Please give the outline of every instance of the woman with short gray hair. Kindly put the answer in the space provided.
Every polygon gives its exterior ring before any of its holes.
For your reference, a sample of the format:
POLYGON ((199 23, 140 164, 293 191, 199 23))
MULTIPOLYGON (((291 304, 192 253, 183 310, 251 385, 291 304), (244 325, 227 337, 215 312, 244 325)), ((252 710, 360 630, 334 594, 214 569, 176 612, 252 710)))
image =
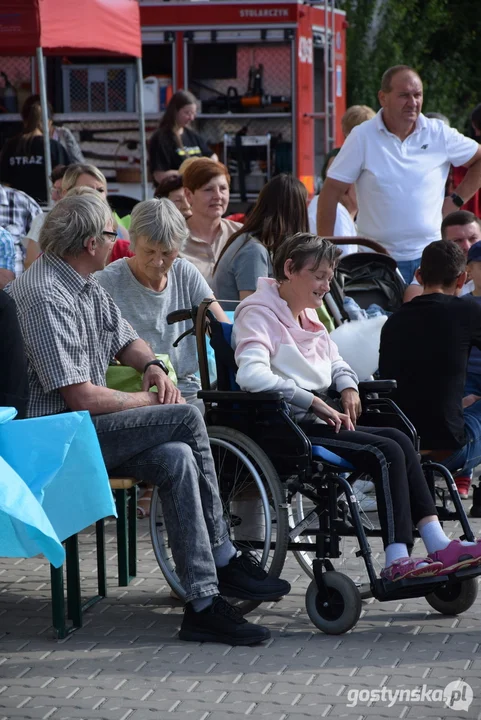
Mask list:
MULTIPOLYGON (((175 205, 167 198, 147 200, 136 205, 132 212, 130 229, 131 245, 135 252, 134 257, 117 260, 96 275, 99 282, 110 294, 126 318, 142 338, 148 342, 157 354, 168 354, 178 376, 178 386, 184 398, 189 402, 202 405, 196 398, 201 385, 196 375, 198 364, 195 337, 187 336, 177 348, 172 347, 174 340, 192 325, 187 321, 168 326, 166 317, 170 312, 200 304, 205 298, 213 298, 213 292, 195 266, 186 259, 177 257, 189 234, 184 218, 175 205)), ((218 303, 213 303, 211 309, 220 320, 229 322, 218 303)))
POLYGON ((136 240, 140 237, 149 237, 152 244, 162 245, 165 252, 181 251, 189 235, 189 231, 184 218, 173 202, 166 199, 153 199, 137 204, 134 208, 131 215, 130 234, 131 248, 136 251, 136 240))

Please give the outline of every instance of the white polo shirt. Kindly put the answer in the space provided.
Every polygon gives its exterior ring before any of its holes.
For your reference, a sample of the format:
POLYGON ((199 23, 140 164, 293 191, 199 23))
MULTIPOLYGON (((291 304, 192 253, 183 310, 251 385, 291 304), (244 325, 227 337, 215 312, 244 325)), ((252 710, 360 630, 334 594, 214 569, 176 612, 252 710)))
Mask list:
POLYGON ((356 219, 358 235, 372 238, 380 242, 397 261, 420 259, 424 247, 432 241, 439 240, 446 181, 451 164, 457 167, 464 164, 474 156, 478 148, 478 143, 446 125, 440 120, 427 118, 420 113, 414 131, 403 141, 386 129, 380 110, 375 117, 353 129, 327 172, 327 177, 346 183, 356 183, 359 211, 356 219))

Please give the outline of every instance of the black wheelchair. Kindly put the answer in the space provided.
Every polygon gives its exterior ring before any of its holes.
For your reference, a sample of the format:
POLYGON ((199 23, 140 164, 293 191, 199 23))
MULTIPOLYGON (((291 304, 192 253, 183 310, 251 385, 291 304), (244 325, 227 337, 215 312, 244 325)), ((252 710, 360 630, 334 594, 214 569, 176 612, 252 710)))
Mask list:
MULTIPOLYGON (((454 574, 414 580, 386 581, 377 576, 368 537, 381 537, 380 529, 362 519, 352 485, 361 476, 350 463, 321 446, 313 445, 293 419, 280 392, 249 393, 240 391, 235 382, 236 367, 230 341, 232 326, 218 322, 209 309, 210 300, 205 300, 199 307, 172 312, 168 319, 170 324, 191 318, 197 342, 202 390, 199 394, 205 405, 205 417, 218 477, 220 494, 232 541, 242 551, 252 553, 269 574, 280 576, 288 550, 293 551, 299 563, 312 578, 306 594, 306 610, 313 624, 326 634, 342 634, 354 627, 360 616, 363 598, 372 596, 381 602, 424 596, 431 607, 442 614, 457 615, 467 610, 476 601, 480 566, 462 570, 454 574), (335 569, 333 561, 341 557, 341 539, 355 537, 359 546, 357 556, 362 558, 369 582, 360 587, 347 575, 335 569), (215 389, 211 386, 207 355, 208 336, 214 349, 217 380, 215 389)), ((396 382, 384 380, 360 383, 365 425, 398 427, 408 434, 418 449, 419 443, 414 426, 389 396, 396 382)), ((423 457, 423 469, 434 496, 441 521, 458 520, 462 528, 462 539, 473 541, 474 537, 451 474, 435 457, 423 457)), ((166 580, 179 598, 183 598, 183 590, 176 574, 165 529, 160 499, 154 491, 150 517, 152 540, 155 553, 166 580)), ((261 603, 239 600, 236 605, 244 612, 249 612, 261 603)))

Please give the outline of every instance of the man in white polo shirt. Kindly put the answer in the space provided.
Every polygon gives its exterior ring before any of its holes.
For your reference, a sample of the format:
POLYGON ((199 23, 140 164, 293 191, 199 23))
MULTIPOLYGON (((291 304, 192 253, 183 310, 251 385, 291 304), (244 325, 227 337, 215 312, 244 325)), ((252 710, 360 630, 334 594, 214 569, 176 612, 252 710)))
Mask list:
POLYGON ((424 246, 440 238, 440 227, 443 216, 462 206, 481 187, 481 147, 473 140, 448 127, 440 120, 426 118, 421 112, 423 97, 422 81, 413 69, 403 64, 389 69, 383 75, 379 97, 381 109, 374 118, 353 129, 330 168, 318 201, 317 230, 319 235, 330 236, 333 232, 337 203, 350 184, 356 182, 359 210, 357 218, 358 234, 379 241, 395 259, 406 282, 410 282, 419 264, 424 246), (470 168, 452 196, 444 199, 444 190, 450 164, 470 168))

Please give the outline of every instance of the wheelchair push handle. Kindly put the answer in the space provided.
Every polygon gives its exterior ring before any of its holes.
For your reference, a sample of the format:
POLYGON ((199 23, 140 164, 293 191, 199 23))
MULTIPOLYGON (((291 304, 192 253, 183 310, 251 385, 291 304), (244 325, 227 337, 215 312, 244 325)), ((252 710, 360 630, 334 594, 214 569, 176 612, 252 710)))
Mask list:
POLYGON ((176 323, 188 320, 194 320, 195 313, 198 308, 185 308, 183 309, 175 310, 167 315, 167 321, 168 325, 172 325, 176 323))

